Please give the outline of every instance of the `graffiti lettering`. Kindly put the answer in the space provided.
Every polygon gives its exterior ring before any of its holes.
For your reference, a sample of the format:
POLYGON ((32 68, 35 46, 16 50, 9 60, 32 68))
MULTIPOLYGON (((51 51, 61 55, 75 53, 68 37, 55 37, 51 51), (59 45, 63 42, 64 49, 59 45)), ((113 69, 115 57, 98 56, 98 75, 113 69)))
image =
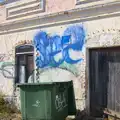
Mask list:
POLYGON ((65 93, 60 93, 62 94, 56 95, 55 101, 55 105, 56 109, 58 112, 62 110, 63 109, 68 106, 67 101, 65 95, 65 93))
POLYGON ((35 104, 31 105, 34 107, 40 107, 40 101, 38 100, 36 100, 35 104))
POLYGON ((2 62, 6 60, 10 60, 12 58, 12 54, 0 54, 0 62, 2 62))
POLYGON ((68 27, 64 32, 64 33, 62 37, 58 35, 50 36, 45 32, 44 31, 40 31, 34 38, 34 42, 37 52, 39 53, 37 57, 36 58, 36 63, 37 67, 42 68, 50 66, 54 67, 58 67, 60 65, 65 61, 65 62, 70 64, 74 64, 81 61, 82 59, 82 58, 75 60, 70 56, 70 50, 77 51, 79 52, 82 51, 85 41, 85 33, 84 29, 82 25, 75 25, 68 27))
POLYGON ((10 62, 3 62, 2 64, 1 62, 0 70, 2 74, 5 78, 12 79, 14 78, 14 63, 10 62))

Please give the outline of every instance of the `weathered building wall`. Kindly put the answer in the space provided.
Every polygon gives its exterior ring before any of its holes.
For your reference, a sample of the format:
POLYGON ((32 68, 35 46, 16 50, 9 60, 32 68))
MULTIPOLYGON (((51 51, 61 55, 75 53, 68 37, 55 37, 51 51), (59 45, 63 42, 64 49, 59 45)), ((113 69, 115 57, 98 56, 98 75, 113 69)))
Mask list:
POLYGON ((2 23, 12 21, 20 20, 36 17, 45 15, 59 12, 64 11, 70 10, 75 8, 75 5, 76 1, 74 0, 67 0, 63 2, 63 0, 40 0, 44 2, 42 6, 40 3, 40 1, 32 0, 26 0, 28 1, 22 0, 11 0, 6 2, 4 3, 6 4, 0 4, 0 23, 2 23), (24 13, 24 15, 19 16, 21 17, 16 16, 18 17, 14 16, 18 13, 19 14, 24 13), (37 11, 38 9, 38 12, 31 12, 33 11, 37 11))
MULTIPOLYGON (((117 0, 98 0, 100 1, 92 0, 93 1, 85 0, 64 0, 66 1, 60 0, 39 0, 41 1, 33 0, 26 0, 28 1, 22 0, 2 0, 7 2, 0 2, 0 24, 3 23, 7 23, 11 21, 14 22, 18 20, 22 20, 29 19, 35 17, 39 17, 45 15, 54 14, 52 13, 60 14, 57 12, 72 10, 80 8, 83 9, 91 7, 91 8, 96 6, 99 5, 105 6, 103 5, 116 2, 120 2, 117 0), (19 14, 23 13, 22 14, 22 15, 19 14), (41 4, 42 3, 44 4, 41 4)), ((87 14, 89 14, 88 12, 87 14)))
POLYGON ((119 8, 120 2, 117 0, 101 0, 97 2, 93 0, 90 3, 89 0, 76 0, 65 0, 63 3, 63 0, 44 0, 44 4, 39 4, 39 1, 33 0, 9 0, 8 3, 0 6, 0 90, 8 96, 12 96, 14 88, 13 86, 14 76, 14 52, 16 44, 17 43, 23 40, 40 42, 41 43, 34 47, 40 47, 40 51, 37 51, 39 56, 37 56, 40 62, 38 65, 44 72, 41 74, 39 76, 40 81, 60 81, 73 80, 74 84, 76 101, 78 109, 84 109, 85 105, 85 83, 86 77, 85 79, 86 57, 86 47, 92 47, 109 46, 120 45, 119 39, 120 31, 120 17, 116 17, 120 15, 120 6, 119 8), (49 69, 45 69, 47 66, 49 69))
POLYGON ((49 13, 53 13, 62 11, 66 11, 72 9, 76 8, 75 7, 75 5, 76 1, 74 0, 65 0, 63 3, 63 0, 47 0, 46 3, 46 12, 49 13))
POLYGON ((85 105, 85 78, 86 56, 86 47, 92 47, 109 46, 120 45, 119 39, 120 31, 120 20, 119 22, 120 17, 117 17, 113 18, 109 18, 98 20, 88 21, 77 23, 75 22, 71 24, 66 24, 62 25, 36 29, 19 32, 17 32, 6 34, 0 35, 0 61, 1 69, 0 78, 1 82, 0 83, 1 89, 6 95, 10 95, 11 97, 13 90, 13 84, 14 74, 13 70, 14 62, 14 52, 15 44, 22 40, 30 40, 34 41, 34 39, 37 43, 39 40, 41 44, 38 43, 38 45, 34 47, 38 47, 40 46, 39 54, 38 58, 41 63, 37 64, 40 68, 40 69, 45 71, 39 76, 41 82, 42 81, 60 81, 73 80, 74 84, 76 101, 77 105, 77 108, 82 109, 84 109, 85 105), (46 67, 50 69, 45 69, 46 67))

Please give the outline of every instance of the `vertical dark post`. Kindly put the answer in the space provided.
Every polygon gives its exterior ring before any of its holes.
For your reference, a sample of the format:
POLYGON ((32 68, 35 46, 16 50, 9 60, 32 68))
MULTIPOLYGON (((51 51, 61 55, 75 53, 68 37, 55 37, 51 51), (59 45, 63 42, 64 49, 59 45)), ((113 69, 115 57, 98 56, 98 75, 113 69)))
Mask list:
POLYGON ((89 71, 90 73, 89 68, 89 59, 90 55, 89 57, 90 51, 89 53, 89 48, 86 48, 86 71, 85 69, 86 74, 85 72, 86 77, 84 78, 86 78, 85 81, 86 85, 85 83, 86 88, 85 86, 86 95, 86 99, 85 97, 86 101, 86 108, 88 116, 90 113, 90 87, 89 89, 90 83, 89 84, 90 80, 89 82, 90 78, 89 73, 90 75, 89 71))

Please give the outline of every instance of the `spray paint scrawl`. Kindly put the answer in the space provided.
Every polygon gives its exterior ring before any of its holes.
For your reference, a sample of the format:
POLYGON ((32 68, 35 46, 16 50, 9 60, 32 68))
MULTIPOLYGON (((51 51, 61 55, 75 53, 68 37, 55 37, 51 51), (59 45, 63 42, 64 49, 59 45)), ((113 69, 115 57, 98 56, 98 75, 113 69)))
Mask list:
POLYGON ((39 68, 58 67, 65 62, 69 64, 75 64, 82 61, 83 59, 81 58, 77 59, 73 59, 71 55, 70 54, 70 50, 74 51, 81 52, 84 46, 85 42, 85 31, 83 25, 79 24, 75 24, 77 25, 72 25, 66 28, 62 36, 58 35, 49 36, 45 31, 41 31, 36 34, 34 38, 34 44, 37 51, 39 53, 37 57, 36 58, 36 66, 39 68), (58 58, 60 59, 55 59, 57 58, 55 57, 59 55, 61 55, 62 56, 58 58))

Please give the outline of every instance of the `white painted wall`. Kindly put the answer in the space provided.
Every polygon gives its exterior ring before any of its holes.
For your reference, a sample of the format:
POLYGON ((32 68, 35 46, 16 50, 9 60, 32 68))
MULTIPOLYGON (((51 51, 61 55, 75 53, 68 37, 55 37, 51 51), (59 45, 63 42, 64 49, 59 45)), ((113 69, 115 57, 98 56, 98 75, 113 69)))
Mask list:
MULTIPOLYGON (((92 47, 109 46, 120 45, 119 38, 120 40, 120 17, 116 17, 114 18, 110 18, 98 20, 84 22, 79 24, 83 24, 86 34, 86 41, 85 48, 88 47, 92 47)), ((77 108, 82 109, 84 109, 85 105, 85 69, 86 63, 85 50, 82 51, 82 52, 70 53, 74 58, 83 56, 82 57, 83 59, 83 61, 75 65, 77 68, 77 70, 78 76, 76 77, 70 73, 66 71, 64 71, 57 69, 54 70, 54 69, 44 72, 40 78, 41 81, 46 81, 51 80, 49 81, 64 80, 73 80, 74 84, 75 93, 77 108)), ((43 30, 47 32, 50 35, 55 34, 62 35, 65 28, 66 28, 71 25, 61 25, 57 26, 47 27, 46 28, 30 30, 26 31, 12 33, 8 34, 0 35, 0 65, 2 65, 4 63, 10 62, 14 63, 14 50, 15 44, 22 40, 33 40, 33 39, 35 35, 39 30, 43 30), (2 57, 3 53, 5 55, 4 60, 2 57)), ((11 78, 7 78, 2 74, 2 70, 1 69, 0 76, 0 89, 7 95, 11 96, 13 92, 13 79, 11 78)))

